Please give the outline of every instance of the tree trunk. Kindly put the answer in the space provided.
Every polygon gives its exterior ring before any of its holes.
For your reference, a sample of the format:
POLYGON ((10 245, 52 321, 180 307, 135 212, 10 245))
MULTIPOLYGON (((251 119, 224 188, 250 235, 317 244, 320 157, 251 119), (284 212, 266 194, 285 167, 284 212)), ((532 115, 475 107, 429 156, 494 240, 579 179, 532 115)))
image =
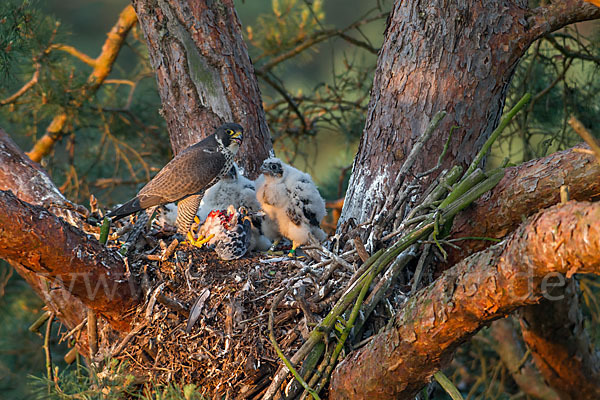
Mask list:
MULTIPOLYGON (((534 40, 547 33, 573 22, 600 17, 600 9, 579 0, 565 1, 532 10, 528 9, 525 1, 507 1, 456 0, 434 1, 417 0, 413 1, 396 1, 389 19, 382 48, 379 55, 365 128, 361 140, 339 225, 351 219, 357 223, 364 223, 381 211, 387 198, 399 192, 405 177, 398 177, 398 171, 415 142, 424 131, 435 114, 443 109, 448 113, 425 146, 425 150, 406 176, 410 177, 435 166, 452 127, 456 126, 442 166, 467 165, 496 126, 501 114, 507 89, 517 62, 534 40)), ((398 214, 392 222, 396 222, 403 217, 398 214)))
POLYGON ((133 0, 134 6, 146 38, 152 64, 155 69, 162 103, 162 114, 166 120, 175 154, 211 134, 216 127, 225 122, 238 122, 245 128, 244 141, 238 155, 238 161, 244 168, 248 177, 255 178, 263 159, 268 157, 272 147, 256 77, 242 35, 240 23, 231 0, 216 2, 193 1, 133 0))
MULTIPOLYGON (((469 237, 483 237, 500 239, 518 227, 524 217, 530 216, 538 210, 560 203, 560 186, 567 185, 572 200, 585 201, 597 200, 600 195, 600 166, 592 155, 578 153, 578 149, 589 149, 587 145, 579 145, 572 149, 555 153, 541 159, 535 160, 507 169, 504 177, 494 189, 476 201, 467 209, 458 215, 454 220, 450 236, 454 238, 469 237)), ((494 242, 484 240, 466 240, 458 242, 460 249, 448 247, 448 258, 445 265, 450 266, 473 253, 483 250, 494 242)))

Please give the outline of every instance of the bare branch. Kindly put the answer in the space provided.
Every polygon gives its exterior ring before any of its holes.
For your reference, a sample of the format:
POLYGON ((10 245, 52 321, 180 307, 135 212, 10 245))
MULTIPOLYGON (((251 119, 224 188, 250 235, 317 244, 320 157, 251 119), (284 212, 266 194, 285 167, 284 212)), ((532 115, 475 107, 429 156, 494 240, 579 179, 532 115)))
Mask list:
POLYGON ((526 355, 519 344, 517 333, 513 327, 509 319, 502 319, 496 321, 491 325, 490 330, 491 334, 495 341, 493 346, 502 361, 504 365, 523 392, 532 398, 542 400, 561 400, 556 392, 545 383, 539 373, 530 362, 523 365, 523 360, 526 355))
POLYGON ((78 50, 74 47, 70 45, 60 44, 55 44, 50 47, 51 50, 58 50, 63 51, 73 56, 88 65, 92 67, 96 67, 98 60, 91 57, 78 50))
POLYGON ((563 1, 554 1, 545 6, 539 7, 533 10, 533 16, 530 22, 531 27, 528 31, 529 38, 532 41, 572 23, 600 18, 600 8, 589 3, 583 0, 567 0, 563 1))
POLYGON ((36 67, 34 72, 30 80, 23 85, 20 89, 10 96, 0 101, 0 106, 4 106, 4 105, 12 103, 18 99, 18 98, 24 94, 36 84, 38 83, 40 73, 41 65, 38 63, 36 63, 36 67))
MULTIPOLYGON (((507 168, 505 176, 493 190, 455 218, 450 236, 454 238, 469 237, 480 237, 501 238, 516 228, 522 222, 522 216, 528 216, 540 209, 556 204, 560 201, 560 185, 568 185, 572 199, 582 201, 600 195, 600 167, 593 158, 577 151, 588 146, 581 145, 574 148, 553 154, 537 160, 533 160, 515 167, 507 168)), ((488 247, 492 243, 482 240, 465 240, 461 245, 462 250, 449 249, 448 265, 455 263, 473 253, 488 247)))
POLYGON ((600 358, 593 348, 592 343, 584 326, 584 319, 580 306, 577 283, 573 279, 565 284, 563 276, 554 276, 549 286, 553 286, 544 300, 539 304, 524 308, 520 314, 521 318, 521 328, 525 342, 531 351, 536 364, 547 382, 561 394, 561 398, 568 399, 600 399, 600 358))
MULTIPOLYGON (((137 22, 137 18, 132 6, 128 5, 121 13, 117 22, 108 34, 101 53, 93 62, 94 69, 88 78, 87 84, 81 91, 79 99, 75 101, 75 106, 82 104, 83 100, 93 95, 102 84, 111 71, 116 58, 125 41, 126 36, 131 29, 137 22)), ((67 117, 66 113, 60 113, 54 117, 47 129, 45 134, 36 142, 31 150, 27 154, 33 161, 38 162, 51 151, 55 143, 62 138, 63 130, 67 122, 67 117)))
POLYGON ((335 36, 340 36, 344 39, 354 44, 376 53, 378 51, 367 44, 356 40, 344 34, 345 33, 360 26, 385 17, 390 14, 386 12, 387 13, 381 13, 369 18, 363 19, 355 22, 342 29, 326 30, 319 31, 310 36, 309 38, 292 49, 284 53, 279 55, 257 69, 256 74, 264 74, 277 65, 297 55, 316 44, 335 36))
POLYGON ((104 315, 114 327, 121 330, 130 327, 126 314, 137 304, 137 285, 129 280, 122 260, 94 239, 88 239, 87 235, 53 215, 44 208, 31 205, 20 200, 10 192, 2 191, 0 195, 0 225, 4 226, 0 233, 0 257, 18 265, 46 279, 50 287, 62 287, 80 299, 89 307, 104 315))

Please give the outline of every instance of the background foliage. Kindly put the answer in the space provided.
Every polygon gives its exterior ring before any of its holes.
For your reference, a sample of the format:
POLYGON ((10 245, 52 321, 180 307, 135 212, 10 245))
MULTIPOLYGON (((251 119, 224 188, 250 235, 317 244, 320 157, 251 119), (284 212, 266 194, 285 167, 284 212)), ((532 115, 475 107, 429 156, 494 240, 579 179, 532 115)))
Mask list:
MULTIPOLYGON (((42 163, 68 198, 85 205, 93 193, 105 207, 128 198, 172 157, 164 121, 160 115, 160 101, 141 32, 135 27, 127 39, 109 78, 94 96, 80 104, 76 100, 85 86, 91 68, 54 45, 67 44, 94 58, 118 14, 127 3, 120 0, 89 0, 80 2, 7 0, 0 3, 0 124, 25 151, 42 136, 53 117, 62 111, 68 115, 67 135, 42 163), (37 74, 37 83, 13 101, 10 97, 37 74)), ((236 1, 263 96, 264 104, 277 155, 313 174, 325 198, 331 201, 343 195, 347 175, 363 126, 378 51, 391 1, 365 2, 358 0, 273 0, 269 2, 236 1)), ((526 92, 534 94, 534 101, 513 122, 492 152, 490 166, 497 165, 506 155, 515 164, 562 149, 580 141, 565 121, 573 113, 588 127, 598 127, 600 51, 597 22, 566 28, 535 43, 517 68, 505 105, 509 108, 526 92)), ((14 399, 48 396, 46 380, 38 378, 32 382, 26 375, 43 376, 45 371, 41 337, 26 330, 41 312, 42 303, 7 264, 0 264, 0 331, 0 393, 14 399)), ((491 347, 488 332, 483 331, 459 352, 449 375, 468 398, 524 398, 491 347)), ((61 373, 61 390, 71 394, 85 391, 87 397, 115 395, 115 399, 125 393, 137 396, 163 398, 201 398, 201 389, 182 384, 178 387, 131 389, 131 378, 121 374, 118 381, 107 382, 78 365, 65 369, 65 364, 57 363, 61 373)), ((581 281, 586 308, 596 340, 598 335, 598 281, 586 278, 581 281)), ((52 337, 53 360, 61 360, 66 350, 56 332, 52 337)), ((438 389, 429 398, 444 398, 445 394, 438 389)))

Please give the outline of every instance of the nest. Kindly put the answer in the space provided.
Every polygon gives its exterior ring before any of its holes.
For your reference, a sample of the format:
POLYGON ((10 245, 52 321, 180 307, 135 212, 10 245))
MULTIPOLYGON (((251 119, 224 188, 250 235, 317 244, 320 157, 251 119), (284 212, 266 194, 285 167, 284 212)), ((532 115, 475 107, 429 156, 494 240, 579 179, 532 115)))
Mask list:
MULTIPOLYGON (((288 359, 301 347, 316 324, 329 312, 357 271, 361 261, 355 251, 346 252, 343 260, 324 250, 305 250, 314 256, 295 259, 252 253, 238 260, 223 261, 210 249, 198 249, 185 243, 167 246, 172 239, 165 235, 162 241, 156 232, 146 238, 154 249, 129 256, 129 269, 138 277, 145 294, 145 303, 137 309, 132 330, 127 337, 115 339, 114 334, 104 334, 104 353, 126 362, 137 377, 157 383, 194 383, 213 398, 257 399, 262 397, 282 363, 270 341, 268 325, 269 313, 277 296, 287 292, 274 308, 273 333, 279 345, 288 359), (105 344, 112 335, 110 346, 105 344)), ((389 319, 389 312, 378 324, 374 318, 364 335, 369 336, 389 319)), ((290 375, 280 385, 283 392, 292 385, 293 379, 290 375)))

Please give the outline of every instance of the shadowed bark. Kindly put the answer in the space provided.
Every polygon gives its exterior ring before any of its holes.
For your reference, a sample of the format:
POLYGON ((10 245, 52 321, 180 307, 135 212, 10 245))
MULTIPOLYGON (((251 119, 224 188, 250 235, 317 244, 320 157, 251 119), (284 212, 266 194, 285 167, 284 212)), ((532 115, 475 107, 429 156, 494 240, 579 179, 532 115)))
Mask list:
POLYGON ((512 234, 505 242, 469 257, 445 272, 431 285, 415 294, 394 319, 391 328, 376 336, 364 347, 348 356, 335 370, 329 392, 331 399, 411 399, 431 378, 434 373, 450 361, 457 347, 487 323, 506 315, 525 305, 538 303, 546 289, 548 274, 600 273, 600 203, 572 203, 556 206, 537 214, 512 234))
POLYGON ((380 211, 388 197, 399 193, 404 177, 397 177, 400 167, 416 141, 438 111, 444 110, 448 113, 425 146, 422 155, 407 174, 408 178, 435 166, 452 126, 456 126, 443 167, 455 164, 465 166, 497 125, 502 111, 507 88, 517 62, 534 40, 569 23, 600 17, 600 9, 580 0, 555 2, 545 7, 529 10, 525 1, 508 1, 456 0, 436 1, 417 0, 413 1, 396 1, 389 19, 383 45, 380 51, 365 125, 340 221, 341 225, 352 217, 358 224, 368 221, 373 214, 380 211))
POLYGON ((600 359, 593 347, 584 325, 584 319, 580 308, 577 284, 575 280, 571 280, 563 287, 564 279, 554 279, 552 283, 554 287, 549 292, 550 296, 537 305, 524 308, 520 313, 521 319, 521 328, 525 342, 530 349, 536 364, 547 382, 560 393, 562 400, 594 400, 600 398, 600 359))
POLYGON ((490 328, 491 335, 495 341, 493 346, 506 368, 522 391, 530 397, 534 399, 543 400, 561 400, 557 393, 544 382, 542 377, 530 362, 522 362, 525 353, 520 345, 517 333, 513 327, 509 319, 502 319, 494 322, 490 328))
POLYGON ((4 131, 0 129, 0 202, 0 227, 0 257, 10 262, 21 275, 69 328, 75 327, 86 316, 86 305, 106 316, 113 326, 121 330, 129 328, 124 314, 137 302, 135 285, 131 286, 125 276, 125 268, 122 260, 85 233, 74 227, 88 227, 81 217, 87 210, 68 201, 54 185, 48 175, 22 152, 4 131))
POLYGON ((156 72, 163 110, 175 154, 212 133, 215 128, 226 121, 240 123, 245 129, 244 141, 238 155, 238 161, 245 169, 246 175, 254 179, 263 160, 267 158, 272 147, 257 81, 242 35, 240 23, 231 0, 216 2, 194 1, 134 0, 133 2, 146 38, 152 64, 156 72))
MULTIPOLYGON (((496 187, 476 201, 471 206, 456 217, 450 234, 451 238, 470 237, 480 237, 501 238, 513 230, 521 223, 523 218, 531 215, 539 210, 560 202, 560 186, 568 185, 571 200, 586 201, 600 197, 600 166, 591 155, 579 153, 576 149, 588 149, 588 145, 580 145, 571 149, 559 152, 537 160, 533 160, 515 167, 507 168, 504 177, 496 187)), ((488 247, 493 242, 482 240, 466 240, 458 243, 462 249, 449 248, 447 265, 450 266, 469 255, 488 247)))

